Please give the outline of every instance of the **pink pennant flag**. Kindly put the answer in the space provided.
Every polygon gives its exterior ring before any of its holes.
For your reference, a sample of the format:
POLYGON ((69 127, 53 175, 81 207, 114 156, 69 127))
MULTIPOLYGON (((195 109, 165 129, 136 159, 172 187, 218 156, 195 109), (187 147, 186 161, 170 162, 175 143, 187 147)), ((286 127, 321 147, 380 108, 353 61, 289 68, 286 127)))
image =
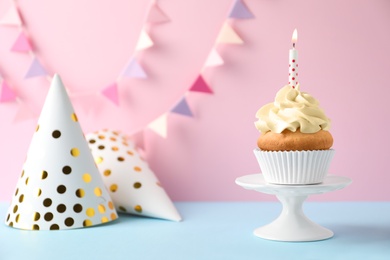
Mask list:
POLYGON ((11 49, 11 51, 18 52, 28 52, 32 50, 31 44, 30 44, 29 40, 25 34, 26 33, 21 32, 11 49))
POLYGON ((254 16, 242 0, 236 0, 228 16, 229 18, 240 19, 250 19, 254 18, 254 16))
POLYGON ((185 98, 184 96, 171 110, 172 113, 176 113, 182 115, 190 117, 193 117, 193 115, 185 98))
POLYGON ((223 65, 224 63, 223 59, 221 57, 215 49, 212 49, 212 50, 209 55, 204 66, 207 67, 209 67, 223 65))
POLYGON ((219 35, 217 39, 217 43, 228 44, 243 44, 243 40, 242 40, 228 23, 225 23, 219 34, 219 35))
POLYGON ((48 74, 44 67, 41 64, 35 56, 33 60, 33 61, 30 66, 25 76, 24 77, 25 79, 30 78, 42 76, 47 76, 48 74))
POLYGON ((1 87, 0 102, 6 102, 15 101, 17 96, 16 95, 14 92, 8 85, 5 81, 3 81, 1 87))
POLYGON ((104 89, 103 89, 101 93, 107 98, 112 101, 112 102, 118 106, 119 106, 119 99, 118 88, 117 83, 113 83, 107 87, 104 89))
POLYGON ((131 78, 143 78, 143 79, 147 78, 147 75, 143 69, 139 64, 135 58, 132 58, 126 67, 122 74, 122 76, 128 77, 131 78))
POLYGON ((17 26, 21 26, 22 24, 21 18, 20 17, 16 6, 14 5, 12 5, 5 15, 4 15, 0 21, 1 26, 2 25, 17 26))
POLYGON ((208 93, 212 94, 213 92, 207 84, 201 75, 198 76, 198 77, 189 90, 189 91, 198 92, 208 93))
POLYGON ((136 47, 136 51, 138 51, 149 48, 149 47, 153 46, 154 43, 153 42, 149 36, 144 29, 142 29, 141 34, 136 47))
POLYGON ((151 7, 147 18, 147 23, 155 23, 153 24, 161 23, 159 24, 169 22, 170 20, 166 15, 161 9, 158 5, 157 2, 154 2, 151 7))
POLYGON ((18 110, 14 118, 13 122, 15 123, 28 120, 30 119, 34 119, 38 116, 31 110, 31 108, 27 106, 24 102, 19 102, 18 106, 18 110))
POLYGON ((164 138, 167 138, 167 114, 165 113, 153 121, 149 124, 148 123, 148 128, 150 129, 159 135, 164 138))

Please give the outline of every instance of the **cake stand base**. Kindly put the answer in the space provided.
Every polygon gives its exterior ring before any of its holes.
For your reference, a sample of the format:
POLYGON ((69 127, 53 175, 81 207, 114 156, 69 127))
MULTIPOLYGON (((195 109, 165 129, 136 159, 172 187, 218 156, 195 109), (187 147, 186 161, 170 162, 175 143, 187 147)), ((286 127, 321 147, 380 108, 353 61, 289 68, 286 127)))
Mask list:
POLYGON ((267 225, 258 228, 254 230, 254 235, 269 240, 297 242, 314 241, 327 239, 333 237, 333 232, 315 223, 306 217, 302 209, 303 204, 309 195, 318 194, 341 189, 351 183, 351 179, 344 177, 331 175, 327 176, 323 183, 312 185, 281 185, 269 184, 265 182, 262 174, 256 174, 252 175, 247 175, 236 179, 236 183, 244 188, 264 193, 276 195, 283 207, 281 214, 274 221, 267 225))
POLYGON ((281 202, 283 206, 283 209, 279 217, 269 224, 254 230, 254 234, 257 236, 265 239, 281 241, 312 241, 328 239, 333 236, 333 232, 313 222, 304 215, 302 208, 303 202, 306 200, 307 196, 296 196, 290 197, 278 195, 277 197, 281 202))

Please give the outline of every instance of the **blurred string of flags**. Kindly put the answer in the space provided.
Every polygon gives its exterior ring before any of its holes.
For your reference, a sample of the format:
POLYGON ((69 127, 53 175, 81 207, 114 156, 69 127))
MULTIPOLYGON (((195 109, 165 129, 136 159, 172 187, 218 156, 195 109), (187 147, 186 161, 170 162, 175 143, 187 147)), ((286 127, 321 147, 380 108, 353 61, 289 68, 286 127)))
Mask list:
MULTIPOLYGON (((191 92, 195 92, 209 94, 213 94, 212 90, 202 74, 207 68, 224 65, 224 61, 216 49, 219 44, 230 44, 239 45, 245 43, 242 39, 231 26, 229 21, 235 19, 253 19, 254 16, 242 0, 234 0, 227 17, 204 64, 195 80, 188 89, 169 111, 163 113, 136 134, 141 134, 147 128, 164 138, 167 138, 167 118, 170 113, 174 113, 185 116, 190 117, 194 116, 186 100, 187 95, 191 92)), ((133 54, 130 58, 124 69, 112 83, 102 88, 98 91, 87 93, 81 93, 73 92, 69 93, 70 98, 74 97, 103 95, 109 101, 118 106, 120 106, 119 98, 118 83, 124 77, 128 78, 147 79, 148 75, 139 63, 139 53, 153 47, 154 43, 148 33, 148 27, 170 22, 170 19, 165 12, 161 9, 156 0, 153 0, 147 12, 145 21, 133 54)), ((25 73, 24 78, 26 80, 38 77, 44 77, 51 82, 51 76, 50 69, 46 67, 40 59, 28 34, 26 26, 23 21, 20 10, 14 0, 9 9, 0 20, 0 26, 10 26, 20 30, 18 37, 10 48, 10 52, 24 53, 31 56, 31 63, 25 73)), ((16 90, 0 75, 1 79, 0 94, 0 103, 13 102, 18 102, 18 110, 15 116, 15 121, 22 121, 38 117, 30 111, 32 110, 20 99, 16 90)))

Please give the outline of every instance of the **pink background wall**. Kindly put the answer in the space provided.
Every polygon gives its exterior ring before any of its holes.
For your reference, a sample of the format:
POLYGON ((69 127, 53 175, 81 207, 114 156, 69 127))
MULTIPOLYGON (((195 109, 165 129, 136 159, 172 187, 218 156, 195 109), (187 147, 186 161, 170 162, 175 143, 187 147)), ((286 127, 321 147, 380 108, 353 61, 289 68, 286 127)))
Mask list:
MULTIPOLYGON (((275 94, 287 81, 288 52, 293 29, 298 27, 299 37, 298 44, 301 88, 319 99, 328 116, 332 119, 336 153, 331 169, 332 173, 352 177, 353 185, 341 191, 313 197, 314 200, 390 200, 390 176, 387 164, 390 158, 389 112, 390 38, 390 0, 362 1, 244 0, 256 18, 251 20, 233 20, 232 26, 244 41, 244 45, 219 46, 218 50, 225 61, 225 65, 206 70, 205 77, 214 91, 214 95, 191 93, 187 99, 196 118, 189 118, 170 113, 168 120, 168 139, 164 139, 149 130, 145 132, 147 158, 173 200, 273 200, 273 197, 244 190, 234 184, 235 177, 260 171, 252 151, 259 135, 253 124, 258 107, 273 100, 275 94)), ((142 52, 140 62, 149 75, 149 80, 125 79, 120 81, 122 107, 118 108, 101 96, 90 97, 95 103, 88 114, 79 100, 74 99, 74 106, 85 132, 107 128, 118 129, 128 133, 141 128, 172 107, 185 92, 198 75, 234 0, 160 0, 159 5, 170 18, 171 22, 154 26, 149 32, 156 45, 142 52)), ((19 0, 18 4, 30 37, 39 57, 51 73, 58 72, 69 89, 75 92, 93 91, 97 93, 116 78, 133 53, 149 2, 144 0, 130 1, 83 1, 19 0)), ((37 120, 12 123, 18 106, 14 103, 0 104, 0 200, 8 200, 13 193, 37 120)), ((7 81, 38 116, 50 83, 44 78, 22 80, 32 60, 30 56, 9 51, 19 32, 16 28, 0 26, 0 69, 7 81)), ((6 12, 11 1, 0 1, 0 17, 6 12)))

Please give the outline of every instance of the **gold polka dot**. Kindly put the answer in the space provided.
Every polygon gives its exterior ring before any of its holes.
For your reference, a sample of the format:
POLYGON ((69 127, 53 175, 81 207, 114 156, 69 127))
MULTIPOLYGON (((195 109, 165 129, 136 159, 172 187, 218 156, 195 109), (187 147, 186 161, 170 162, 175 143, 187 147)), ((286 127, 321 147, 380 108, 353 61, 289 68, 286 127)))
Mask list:
POLYGON ((116 192, 118 188, 118 185, 116 184, 112 184, 110 187, 110 191, 112 192, 116 192))
POLYGON ((102 163, 103 162, 103 158, 101 157, 96 157, 95 159, 95 163, 98 164, 102 163))
POLYGON ((6 221, 8 222, 10 218, 10 214, 8 214, 6 221))
POLYGON ((122 162, 123 160, 124 162, 124 158, 122 157, 118 157, 117 160, 122 162))
POLYGON ((105 214, 106 208, 103 206, 105 205, 99 204, 98 207, 98 211, 103 214, 104 212, 105 214))
POLYGON ((52 137, 57 139, 58 138, 61 136, 61 132, 58 130, 56 130, 52 132, 52 137))
POLYGON ((46 198, 43 202, 43 205, 46 207, 50 207, 52 203, 52 200, 50 198, 46 198))
POLYGON ((36 132, 38 132, 40 125, 39 127, 39 123, 36 127, 36 132))
POLYGON ((72 148, 71 151, 71 155, 75 157, 79 156, 80 154, 80 152, 78 148, 72 148))
POLYGON ((132 151, 127 151, 127 154, 131 155, 135 155, 134 154, 132 151))
POLYGON ((104 135, 99 135, 98 138, 102 140, 106 138, 105 137, 104 135))
POLYGON ((119 206, 119 210, 124 212, 128 212, 127 211, 123 206, 119 206))
POLYGON ((110 137, 111 142, 112 141, 116 141, 117 139, 114 137, 110 137))
POLYGON ((62 194, 66 192, 66 186, 62 185, 59 185, 57 188, 57 192, 60 194, 62 194))
POLYGON ((20 214, 17 214, 15 220, 16 224, 17 223, 19 222, 20 214))
POLYGON ((51 212, 47 212, 44 216, 44 219, 49 222, 50 221, 53 219, 53 214, 51 212))
POLYGON ((40 218, 40 213, 38 212, 34 212, 33 215, 33 221, 38 221, 40 218))
POLYGON ((140 188, 141 188, 142 184, 139 182, 135 182, 133 185, 133 187, 137 189, 140 188))
POLYGON ((48 176, 48 175, 47 171, 42 171, 41 176, 41 178, 42 180, 47 178, 48 176))
POLYGON ((102 196, 102 190, 98 187, 97 186, 94 190, 94 194, 99 197, 102 196))
POLYGON ((59 225, 55 224, 54 224, 50 226, 50 230, 59 230, 59 225))
POLYGON ((111 174, 111 170, 107 169, 108 170, 105 170, 103 174, 106 176, 109 176, 111 174))
POLYGON ((62 172, 67 175, 71 173, 72 170, 70 166, 65 166, 62 168, 62 172))
POLYGON ((75 204, 73 207, 74 212, 79 213, 83 210, 81 209, 83 209, 81 204, 75 204))
POLYGON ((104 216, 103 218, 102 216, 101 222, 104 223, 108 222, 110 220, 108 218, 104 216))
POLYGON ((99 144, 98 149, 103 150, 105 148, 104 145, 100 145, 99 144))
POLYGON ((90 217, 93 217, 95 214, 95 212, 93 208, 88 208, 86 211, 86 215, 90 217))
POLYGON ((27 177, 25 183, 27 185, 28 185, 29 179, 29 177, 27 177))
POLYGON ((13 213, 16 213, 18 209, 18 205, 15 205, 13 209, 13 213))
POLYGON ((112 148, 113 151, 118 151, 120 149, 118 147, 114 146, 112 148))
POLYGON ((66 218, 64 222, 67 227, 71 227, 74 223, 74 222, 73 218, 69 217, 67 218, 66 218))
POLYGON ((112 132, 114 135, 118 135, 118 132, 114 131, 112 132))
POLYGON ((108 206, 112 211, 114 209, 114 205, 113 205, 112 201, 110 201, 108 202, 108 206))
POLYGON ((76 196, 80 198, 83 198, 85 195, 85 191, 82 189, 77 189, 76 192, 76 196))
POLYGON ((122 142, 123 145, 128 146, 128 143, 126 142, 122 142))
POLYGON ((60 213, 62 213, 66 211, 66 206, 63 204, 59 204, 57 207, 57 211, 60 213))
POLYGON ((32 230, 39 230, 39 228, 40 230, 39 225, 35 224, 32 226, 32 230))
POLYGON ((97 142, 93 139, 92 139, 88 141, 90 142, 89 143, 93 144, 97 142))
POLYGON ((15 192, 15 195, 16 197, 19 191, 18 187, 15 192))
POLYGON ((140 167, 136 166, 132 169, 134 169, 134 171, 141 172, 142 170, 140 167))
POLYGON ((78 122, 78 119, 76 114, 74 113, 71 114, 71 118, 74 122, 78 122))
POLYGON ((140 205, 136 205, 134 208, 135 211, 139 213, 142 213, 142 207, 140 205))
POLYGON ((117 217, 118 216, 114 213, 111 213, 110 218, 111 216, 111 220, 115 220, 117 217))
POLYGON ((92 221, 88 219, 84 221, 83 224, 84 227, 92 226, 92 221))
POLYGON ((24 199, 24 195, 22 193, 19 198, 19 202, 22 203, 24 199))
POLYGON ((22 177, 23 177, 25 172, 24 171, 23 169, 21 176, 22 177))
POLYGON ((90 174, 86 173, 85 173, 82 178, 83 178, 83 181, 87 183, 91 182, 92 178, 90 174))
POLYGON ((37 197, 39 197, 40 196, 42 192, 40 188, 37 188, 36 193, 37 197))

